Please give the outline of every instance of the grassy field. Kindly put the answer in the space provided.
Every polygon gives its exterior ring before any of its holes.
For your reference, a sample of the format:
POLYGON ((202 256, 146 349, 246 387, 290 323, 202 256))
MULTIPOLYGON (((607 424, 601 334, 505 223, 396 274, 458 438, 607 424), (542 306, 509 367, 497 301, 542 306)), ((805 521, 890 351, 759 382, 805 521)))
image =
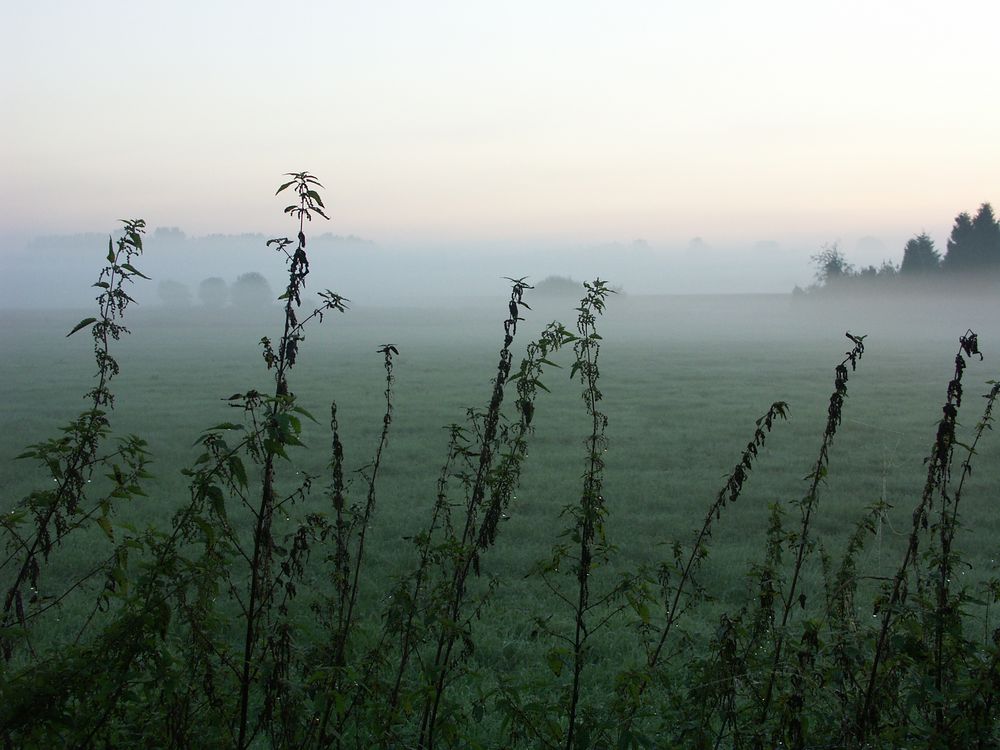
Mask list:
MULTIPOLYGON (((790 421, 775 432, 742 501, 720 527, 713 555, 720 592, 741 585, 739 571, 759 547, 769 504, 797 498, 819 446, 835 365, 849 346, 842 330, 868 334, 866 353, 850 383, 842 433, 837 439, 819 525, 832 544, 843 537, 865 507, 882 496, 896 508, 886 520, 885 544, 892 547, 894 530, 903 529, 924 481, 923 463, 932 442, 958 339, 968 324, 936 318, 922 330, 904 330, 912 311, 798 309, 790 298, 613 298, 603 326, 602 379, 609 422, 606 491, 611 515, 609 527, 624 565, 653 561, 663 554, 658 545, 689 536, 751 435, 754 421, 776 399, 790 403, 790 421)), ((348 465, 360 466, 369 461, 380 430, 383 382, 377 344, 393 343, 401 350, 396 367, 395 419, 383 477, 374 553, 390 571, 399 540, 428 514, 446 445, 445 425, 463 421, 466 407, 486 406, 502 333, 503 302, 499 300, 438 309, 367 309, 332 317, 308 334, 292 388, 321 424, 309 424, 296 469, 322 477, 329 458, 329 401, 337 400, 348 465)), ((133 315, 132 336, 122 340, 114 425, 118 433, 135 432, 150 442, 156 478, 150 500, 132 510, 137 523, 165 524, 186 493, 180 470, 196 455, 192 443, 204 428, 234 418, 224 399, 232 393, 269 385, 257 339, 274 332, 279 314, 249 322, 240 316, 187 311, 172 315, 154 309, 133 315)), ((79 409, 93 369, 87 336, 63 338, 79 313, 5 314, 3 333, 3 377, 8 386, 1 451, 9 460, 28 443, 50 435, 79 409)), ((588 425, 577 388, 566 372, 552 371, 538 405, 538 419, 521 492, 492 565, 516 574, 544 553, 558 525, 558 511, 578 494, 588 425)), ((992 506, 1000 487, 997 441, 986 441, 964 515, 976 575, 992 575, 1000 521, 992 506)), ((551 318, 573 321, 573 303, 542 302, 518 333, 523 343, 551 318)), ((11 501, 33 487, 29 464, 5 460, 2 479, 11 501)), ((997 375, 988 328, 979 332, 987 360, 970 368, 969 390, 997 375)), ((970 399, 961 421, 971 427, 978 418, 978 400, 970 399)), ((313 503, 323 505, 321 478, 313 503)), ((968 317, 988 318, 989 312, 970 310, 968 317)))
MULTIPOLYGON (((600 329, 602 408, 608 416, 604 496, 608 511, 607 535, 618 551, 594 581, 669 559, 674 541, 687 545, 753 432, 754 422, 776 399, 789 402, 789 421, 776 426, 738 502, 726 510, 711 539, 711 551, 699 579, 714 600, 683 624, 697 641, 713 632, 718 614, 743 600, 749 566, 761 557, 771 503, 785 504, 802 496, 822 438, 835 368, 851 345, 843 333, 867 334, 865 354, 848 381, 848 395, 814 523, 822 544, 836 559, 865 508, 882 499, 890 504, 861 560, 866 577, 887 577, 896 569, 926 476, 926 465, 961 335, 970 327, 978 333, 985 360, 970 362, 960 422, 966 435, 980 418, 985 382, 1000 376, 1000 309, 992 300, 940 303, 803 300, 780 296, 660 298, 613 296, 600 329)), ((278 483, 287 489, 305 473, 316 476, 311 496, 275 526, 290 533, 305 512, 328 510, 329 403, 336 399, 348 468, 370 462, 381 427, 384 382, 379 344, 396 344, 394 420, 379 482, 378 507, 370 529, 367 602, 378 603, 393 577, 412 566, 415 553, 406 539, 425 524, 433 504, 437 474, 446 454, 447 424, 463 421, 466 408, 488 404, 507 305, 501 295, 496 300, 460 301, 433 309, 362 308, 331 317, 308 332, 289 384, 320 424, 308 424, 289 470, 279 465, 278 483)), ((149 442, 155 477, 145 489, 149 496, 120 511, 121 520, 164 527, 188 495, 181 471, 198 453, 192 444, 204 428, 236 418, 224 400, 232 393, 273 388, 260 355, 260 336, 279 337, 280 314, 256 316, 188 310, 170 314, 156 309, 136 311, 127 322, 133 332, 114 350, 123 370, 112 386, 117 400, 112 422, 116 433, 137 433, 149 442)), ((494 576, 502 583, 475 627, 481 633, 474 660, 485 669, 526 670, 537 618, 567 629, 573 616, 536 578, 525 577, 566 525, 561 509, 578 501, 590 423, 564 351, 542 381, 552 392, 539 394, 526 468, 497 545, 483 558, 482 581, 494 576)), ((25 445, 50 436, 80 409, 94 366, 86 333, 65 339, 80 312, 0 313, 1 376, 6 384, 0 452, 6 508, 40 481, 29 463, 12 459, 25 445)), ((963 499, 958 543, 968 564, 957 573, 973 585, 998 576, 1000 441, 987 434, 963 499)), ((597 667, 585 679, 594 685, 641 651, 622 617, 597 645, 597 667)), ((515 347, 525 345, 551 318, 574 323, 574 301, 534 300, 525 298, 534 308, 519 325, 515 347)), ((80 544, 60 550, 48 585, 58 588, 58 571, 79 571, 92 551, 80 544)), ((805 569, 806 592, 819 585, 819 564, 815 558, 805 569)))

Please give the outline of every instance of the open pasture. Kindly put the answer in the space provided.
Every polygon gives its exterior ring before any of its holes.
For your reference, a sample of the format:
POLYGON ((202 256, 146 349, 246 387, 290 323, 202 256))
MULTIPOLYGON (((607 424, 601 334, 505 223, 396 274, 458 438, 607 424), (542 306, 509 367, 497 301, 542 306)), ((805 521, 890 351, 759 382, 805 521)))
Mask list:
MULTIPOLYGON (((609 510, 608 531, 622 566, 656 562, 674 540, 688 541, 752 433, 754 422, 776 399, 789 402, 789 420, 774 431, 742 496, 716 530, 707 582, 720 596, 743 585, 742 572, 761 544, 770 504, 799 498, 820 444, 834 370, 850 343, 842 332, 867 333, 865 354, 848 382, 848 396, 816 522, 834 552, 867 507, 880 498, 891 504, 873 564, 894 566, 900 537, 925 481, 924 461, 930 450, 959 338, 968 326, 979 332, 985 360, 969 367, 961 422, 968 430, 977 422, 986 381, 999 375, 1000 339, 994 348, 988 321, 1000 320, 995 306, 971 303, 945 316, 909 303, 899 310, 860 303, 835 307, 779 296, 739 297, 612 297, 599 329, 604 338, 600 359, 604 411, 608 414, 605 492, 609 510)), ((323 510, 329 459, 329 403, 336 399, 348 468, 369 462, 381 428, 384 381, 377 345, 393 342, 400 352, 395 369, 393 422, 381 480, 372 554, 380 571, 391 572, 403 552, 399 540, 427 519, 446 448, 446 425, 464 421, 466 407, 486 407, 502 336, 503 301, 457 301, 444 309, 367 308, 331 316, 308 331, 300 363, 291 374, 292 389, 319 424, 307 423, 293 471, 318 477, 304 509, 323 510)), ((192 443, 205 428, 235 418, 224 398, 251 388, 268 389, 268 375, 257 344, 262 335, 275 336, 280 312, 254 317, 190 310, 177 312, 138 310, 129 321, 133 334, 121 340, 113 426, 118 434, 136 433, 148 441, 154 460, 150 497, 123 511, 137 524, 166 524, 187 495, 182 469, 196 456, 192 443)), ((86 335, 64 338, 79 313, 4 314, 2 377, 8 385, 2 441, 3 483, 9 501, 27 492, 35 481, 28 463, 9 460, 28 444, 51 434, 78 410, 94 369, 86 335)), ((521 489, 486 568, 507 580, 499 600, 529 606, 518 585, 528 567, 544 554, 559 526, 558 512, 578 495, 588 425, 577 385, 565 370, 550 370, 543 380, 552 393, 541 393, 521 489)), ((1000 443, 986 436, 963 510, 965 549, 977 578, 996 575, 1000 443)), ((521 347, 552 318, 573 324, 575 301, 541 300, 518 328, 521 347)))
MULTIPOLYGON (((830 450, 829 476, 821 483, 812 534, 835 561, 867 508, 879 501, 889 503, 859 559, 862 590, 892 576, 905 549, 912 508, 918 503, 960 335, 973 328, 986 359, 970 361, 959 423, 965 436, 980 418, 985 381, 998 376, 995 303, 968 301, 944 313, 898 299, 893 306, 797 299, 783 296, 657 298, 620 296, 612 298, 599 322, 601 408, 608 417, 603 494, 610 559, 594 573, 594 586, 609 585, 618 575, 671 561, 675 542, 687 548, 754 430, 754 422, 775 400, 789 403, 788 421, 776 423, 737 503, 726 507, 709 540, 709 554, 697 576, 709 599, 678 624, 697 644, 712 636, 718 616, 745 601, 752 564, 761 562, 772 503, 784 507, 789 529, 798 523, 793 502, 802 498, 821 443, 835 367, 852 344, 843 333, 867 334, 865 352, 849 376, 842 423, 830 450)), ((370 463, 382 425, 384 375, 378 345, 394 343, 393 421, 378 483, 378 508, 370 521, 362 604, 377 613, 395 579, 415 565, 412 536, 427 524, 447 449, 447 425, 464 421, 467 407, 485 408, 490 398, 506 302, 461 300, 438 308, 359 308, 310 327, 289 381, 299 403, 317 418, 303 423, 302 442, 277 469, 277 485, 288 492, 307 475, 313 476, 311 493, 276 521, 275 535, 290 535, 308 512, 331 513, 329 403, 335 399, 347 470, 370 463)), ((135 311, 127 322, 133 332, 114 348, 123 372, 113 380, 115 434, 136 433, 147 440, 154 461, 144 497, 117 511, 117 522, 164 528, 189 496, 182 471, 199 452, 192 444, 205 429, 242 416, 224 400, 234 393, 272 387, 260 353, 260 336, 277 337, 280 314, 150 310, 135 311)), ((476 592, 492 579, 499 584, 473 625, 477 639, 472 668, 531 676, 539 621, 552 630, 571 628, 573 613, 531 572, 566 527, 565 508, 579 502, 590 422, 564 350, 541 379, 550 392, 539 392, 525 467, 495 546, 483 555, 476 592)), ((92 374, 91 342, 85 334, 64 338, 79 313, 4 313, 2 377, 8 388, 0 447, 6 503, 13 504, 40 481, 29 462, 11 460, 24 446, 52 434, 78 410, 92 374)), ((955 573, 973 589, 998 575, 1000 443, 987 433, 963 498, 958 542, 965 563, 955 573)), ((593 665, 581 689, 587 697, 626 663, 644 658, 626 609, 591 644, 593 665)), ((515 338, 515 365, 527 342, 552 318, 574 325, 574 301, 532 300, 515 338)), ((97 544, 60 547, 44 581, 54 589, 93 561, 97 544)), ((821 598, 820 555, 812 555, 803 570, 802 591, 821 598)), ((356 474, 347 499, 362 501, 366 483, 356 474)), ((71 632, 53 624, 52 638, 69 638, 71 632)), ((325 584, 307 571, 305 578, 322 590, 325 584)), ((251 526, 233 510, 233 524, 251 526)), ((73 600, 63 621, 73 621, 73 600)))

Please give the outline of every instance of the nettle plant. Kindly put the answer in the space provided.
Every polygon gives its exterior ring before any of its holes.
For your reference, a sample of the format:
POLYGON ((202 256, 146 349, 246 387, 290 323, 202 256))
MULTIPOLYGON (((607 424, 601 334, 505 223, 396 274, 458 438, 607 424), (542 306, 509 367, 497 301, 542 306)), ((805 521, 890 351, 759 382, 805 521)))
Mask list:
POLYGON ((769 526, 739 607, 718 615, 700 572, 725 511, 739 499, 771 432, 789 416, 789 404, 777 400, 762 416, 687 545, 671 529, 666 560, 624 572, 607 522, 618 506, 604 479, 608 418, 602 407, 599 323, 613 292, 601 279, 585 284, 574 330, 553 321, 514 358, 531 288, 524 278, 511 278, 499 356, 485 408, 469 408, 462 421, 449 425, 447 451, 419 527, 397 530, 410 546, 410 566, 388 581, 365 564, 393 420, 396 344, 377 346, 384 370, 382 426, 370 461, 350 476, 336 402, 329 405, 330 453, 326 477, 300 471, 303 421, 315 420, 290 387, 307 327, 346 309, 348 300, 326 289, 315 310, 300 312, 308 274, 306 223, 328 218, 316 177, 292 172, 278 190, 296 197, 283 211, 298 223, 296 236, 267 241, 287 265, 280 335, 259 340, 271 387, 236 392, 227 399, 235 418, 202 431, 185 477, 188 491, 166 528, 138 528, 117 520, 116 508, 156 493, 145 442, 137 436, 113 437, 111 381, 120 370, 111 347, 127 330, 120 320, 133 300, 125 290, 143 275, 133 264, 142 253, 143 220, 126 221, 98 279, 98 314, 72 328, 92 331, 98 383, 87 393, 88 407, 54 438, 32 445, 19 458, 37 463, 44 486, 4 508, 0 644, 0 735, 5 747, 553 748, 996 747, 1000 678, 1000 629, 983 631, 981 611, 996 601, 997 585, 983 593, 955 585, 959 508, 980 440, 991 427, 1000 384, 991 381, 984 412, 966 442, 959 439, 964 370, 981 353, 975 332, 963 334, 902 560, 891 579, 866 584, 860 556, 887 507, 881 500, 861 518, 838 559, 813 530, 846 400, 848 380, 865 352, 865 337, 847 334, 852 346, 836 366, 824 432, 801 499, 771 506, 769 526), (520 671, 496 674, 478 659, 502 576, 487 576, 483 561, 503 542, 502 521, 512 513, 546 384, 564 349, 572 352, 567 374, 578 384, 589 427, 582 440, 581 484, 561 513, 563 529, 527 576, 548 594, 531 623, 531 657, 520 671), (92 550, 92 564, 67 576, 59 555, 73 542, 92 550), (627 643, 625 662, 598 664, 607 642, 627 643), (706 637, 692 632, 709 617, 718 621, 706 637), (822 570, 818 581, 804 574, 809 564, 822 570))
MULTIPOLYGON (((4 577, 4 600, 0 632, 0 653, 8 664, 23 652, 37 658, 31 635, 34 622, 58 607, 64 595, 44 594, 43 570, 52 555, 73 535, 74 540, 97 527, 113 542, 111 517, 117 505, 143 494, 139 482, 150 477, 145 468, 149 460, 144 441, 135 435, 125 437, 109 447, 110 413, 115 401, 110 382, 121 370, 111 351, 111 344, 130 332, 120 321, 134 300, 126 291, 136 278, 148 278, 131 264, 142 252, 143 219, 122 220, 123 228, 117 242, 109 237, 107 262, 93 286, 100 290, 97 300, 99 315, 81 320, 66 336, 71 336, 89 326, 93 338, 97 384, 84 395, 90 406, 62 429, 60 436, 32 445, 16 458, 35 461, 52 482, 43 489, 32 492, 2 517, 2 528, 7 541, 0 570, 4 577), (90 485, 97 472, 109 472, 101 478, 96 488, 90 485)), ((118 547, 108 559, 74 581, 66 593, 94 577, 105 577, 106 585, 94 605, 101 608, 122 581, 121 559, 127 557, 128 548, 118 547)))

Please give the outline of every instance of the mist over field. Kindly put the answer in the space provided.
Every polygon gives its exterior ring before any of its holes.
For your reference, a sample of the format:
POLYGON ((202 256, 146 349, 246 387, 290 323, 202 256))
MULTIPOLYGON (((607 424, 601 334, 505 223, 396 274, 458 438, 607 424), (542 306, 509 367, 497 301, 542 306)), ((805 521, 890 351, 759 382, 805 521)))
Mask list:
MULTIPOLYGON (((308 287, 315 292, 327 287, 358 303, 382 305, 403 304, 436 305, 445 297, 477 297, 504 293, 503 277, 527 277, 531 284, 554 274, 583 282, 599 277, 630 294, 782 294, 813 283, 814 269, 809 257, 820 247, 806 240, 762 240, 717 245, 698 236, 682 243, 653 243, 643 239, 569 244, 483 242, 479 243, 383 244, 363 237, 335 235, 318 223, 308 245, 315 271, 308 287)), ((83 282, 106 255, 108 234, 82 234, 5 237, 0 252, 6 272, 0 278, 0 308, 77 307, 88 305, 94 296, 83 282)), ((241 273, 258 272, 278 291, 284 283, 281 260, 266 244, 268 237, 262 234, 188 236, 180 228, 152 228, 145 242, 143 269, 154 282, 135 289, 140 304, 162 304, 156 293, 159 282, 177 282, 187 287, 197 305, 197 287, 205 278, 218 277, 231 284, 241 273)), ((858 263, 876 264, 901 255, 901 249, 891 252, 882 242, 862 237, 848 251, 858 263)))

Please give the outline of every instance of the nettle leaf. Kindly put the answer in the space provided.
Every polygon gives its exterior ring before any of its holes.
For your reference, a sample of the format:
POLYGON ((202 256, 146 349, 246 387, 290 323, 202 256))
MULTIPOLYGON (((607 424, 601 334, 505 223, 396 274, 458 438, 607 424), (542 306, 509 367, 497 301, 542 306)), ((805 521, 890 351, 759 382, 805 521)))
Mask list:
POLYGON ((101 516, 97 517, 96 522, 105 533, 109 540, 114 541, 113 528, 107 516, 101 516))
POLYGON ((211 504, 213 510, 218 517, 226 519, 225 499, 221 488, 215 485, 210 485, 205 488, 205 494, 211 504))
POLYGON ((240 486, 246 488, 248 484, 248 480, 245 468, 240 458, 236 456, 231 456, 228 462, 230 472, 233 477, 240 486))
POLYGON ((130 264, 128 263, 122 265, 122 268, 127 271, 144 279, 150 280, 150 277, 145 275, 130 264))
POLYGON ((66 336, 67 337, 71 336, 75 333, 83 328, 96 322, 96 317, 89 317, 79 322, 66 336))
POLYGON ((292 407, 291 411, 301 414, 313 422, 319 425, 319 423, 315 418, 309 411, 304 408, 300 406, 292 407))
POLYGON ((546 661, 549 668, 556 677, 560 676, 564 666, 564 659, 563 655, 564 649, 552 649, 546 655, 546 661))
POLYGON ((209 428, 202 434, 208 434, 215 431, 230 430, 244 430, 246 425, 230 422, 223 422, 209 428))
POLYGON ((266 453, 278 456, 287 460, 288 457, 283 444, 279 441, 272 438, 266 438, 263 442, 263 446, 266 453))

